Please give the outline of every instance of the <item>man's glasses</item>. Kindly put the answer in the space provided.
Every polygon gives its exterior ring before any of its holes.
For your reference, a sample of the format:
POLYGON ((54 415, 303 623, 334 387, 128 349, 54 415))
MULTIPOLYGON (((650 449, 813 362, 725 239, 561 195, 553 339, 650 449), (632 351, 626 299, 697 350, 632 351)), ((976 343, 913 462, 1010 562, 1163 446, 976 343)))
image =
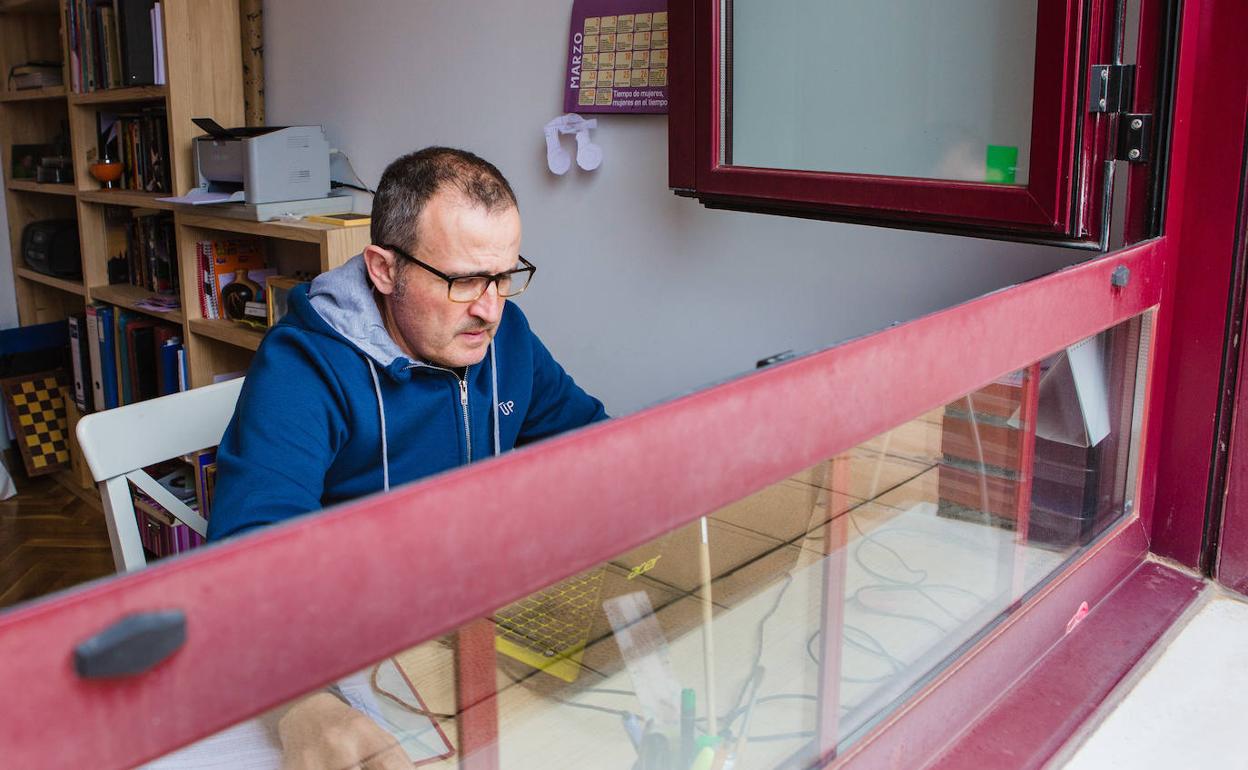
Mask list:
POLYGON ((452 301, 460 303, 472 303, 485 294, 491 283, 495 283, 499 297, 508 298, 517 296, 526 290, 536 269, 534 265, 522 256, 518 257, 523 266, 512 270, 496 274, 474 274, 452 277, 417 259, 399 247, 392 245, 382 245, 381 247, 389 250, 410 261, 447 282, 448 286, 448 298, 452 301))

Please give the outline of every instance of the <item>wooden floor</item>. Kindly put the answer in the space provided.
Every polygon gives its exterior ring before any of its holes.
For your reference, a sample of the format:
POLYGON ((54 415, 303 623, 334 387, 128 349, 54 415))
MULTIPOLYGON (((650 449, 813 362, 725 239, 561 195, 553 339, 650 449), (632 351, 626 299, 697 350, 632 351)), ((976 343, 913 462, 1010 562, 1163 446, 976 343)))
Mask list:
POLYGON ((98 502, 88 503, 85 494, 80 497, 49 477, 30 480, 19 476, 16 480, 20 494, 0 503, 0 609, 5 608, 100 577, 112 574, 114 570, 106 527, 98 502))

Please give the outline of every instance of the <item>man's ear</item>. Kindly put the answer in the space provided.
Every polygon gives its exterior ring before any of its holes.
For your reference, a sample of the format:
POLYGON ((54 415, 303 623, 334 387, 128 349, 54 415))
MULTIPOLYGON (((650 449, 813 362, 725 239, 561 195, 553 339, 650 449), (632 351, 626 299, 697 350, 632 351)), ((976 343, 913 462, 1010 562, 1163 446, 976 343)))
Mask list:
POLYGON ((367 270, 372 283, 378 292, 384 295, 389 295, 393 293, 398 279, 398 268, 397 259, 393 252, 375 245, 370 245, 365 248, 363 254, 367 270))

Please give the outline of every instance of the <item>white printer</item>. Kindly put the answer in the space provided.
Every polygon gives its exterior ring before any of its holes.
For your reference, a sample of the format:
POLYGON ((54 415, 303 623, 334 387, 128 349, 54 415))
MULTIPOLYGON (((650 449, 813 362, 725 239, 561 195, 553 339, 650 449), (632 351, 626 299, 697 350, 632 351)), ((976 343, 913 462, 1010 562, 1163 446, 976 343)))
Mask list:
POLYGON ((257 127, 223 128, 210 119, 197 118, 193 121, 208 134, 193 139, 193 149, 198 188, 203 192, 229 195, 222 200, 253 205, 327 198, 330 192, 330 150, 322 126, 257 127))

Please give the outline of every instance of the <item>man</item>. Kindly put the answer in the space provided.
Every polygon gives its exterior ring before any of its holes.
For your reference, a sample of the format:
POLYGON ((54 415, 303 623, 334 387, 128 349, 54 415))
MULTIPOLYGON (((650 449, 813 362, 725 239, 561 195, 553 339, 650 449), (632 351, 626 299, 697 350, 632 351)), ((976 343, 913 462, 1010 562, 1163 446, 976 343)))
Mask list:
POLYGON ((435 146, 397 159, 383 173, 373 205, 370 246, 348 263, 291 292, 288 315, 269 332, 253 360, 235 414, 218 449, 218 477, 209 529, 209 539, 217 539, 404 483, 604 418, 603 406, 574 383, 529 328, 523 313, 506 299, 525 290, 536 268, 520 255, 521 223, 514 192, 494 165, 466 152, 435 146))
MULTIPOLYGON (((209 526, 209 539, 218 539, 404 483, 604 418, 603 405, 576 385, 533 334, 520 310, 506 299, 525 290, 536 268, 520 255, 521 226, 516 199, 507 181, 493 165, 467 152, 435 146, 397 159, 384 172, 373 203, 370 246, 360 255, 290 294, 288 315, 267 334, 251 365, 234 415, 217 451, 218 478, 209 526)), ((391 736, 345 702, 337 689, 305 697, 286 711, 279 724, 286 768, 411 767, 391 736)))

